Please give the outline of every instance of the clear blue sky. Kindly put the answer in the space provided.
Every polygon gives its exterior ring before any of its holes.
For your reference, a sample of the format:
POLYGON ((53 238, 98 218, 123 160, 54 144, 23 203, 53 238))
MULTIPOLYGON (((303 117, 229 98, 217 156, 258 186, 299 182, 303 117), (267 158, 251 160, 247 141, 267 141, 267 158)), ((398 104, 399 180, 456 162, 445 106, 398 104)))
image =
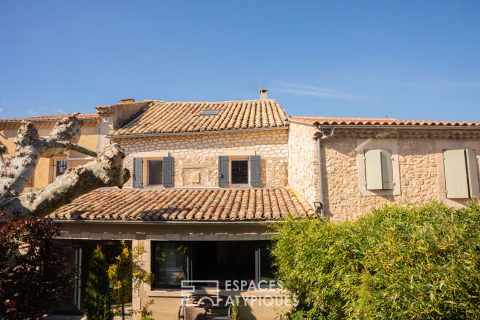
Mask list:
POLYGON ((122 98, 197 101, 210 101, 257 98, 257 88, 264 87, 293 115, 362 116, 480 121, 480 1, 267 1, 232 0, 204 1, 44 0, 0 0, 0 118, 72 112, 93 112, 96 105, 111 104, 122 98))

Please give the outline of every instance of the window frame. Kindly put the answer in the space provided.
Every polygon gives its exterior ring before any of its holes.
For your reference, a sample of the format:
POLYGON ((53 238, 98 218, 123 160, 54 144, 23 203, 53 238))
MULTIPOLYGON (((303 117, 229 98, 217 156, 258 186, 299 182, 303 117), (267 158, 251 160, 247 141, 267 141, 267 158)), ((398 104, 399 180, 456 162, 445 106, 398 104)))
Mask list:
POLYGON ((251 182, 250 171, 251 171, 250 156, 229 156, 229 169, 228 167, 229 173, 229 185, 233 187, 242 187, 251 186, 251 182), (240 183, 242 184, 237 183, 233 183, 232 161, 246 161, 247 163, 247 183, 240 183))
POLYGON ((70 163, 67 157, 55 157, 51 160, 53 160, 52 169, 53 167, 52 177, 52 181, 56 179, 58 177, 64 174, 70 167, 70 163), (64 173, 63 173, 59 175, 57 173, 57 166, 58 168, 57 162, 59 162, 60 161, 65 161, 65 165, 66 164, 64 173))
MULTIPOLYGON (((221 240, 207 241, 180 241, 158 240, 151 240, 149 245, 150 251, 150 262, 148 267, 155 280, 155 273, 156 269, 155 262, 156 246, 163 244, 183 244, 187 246, 187 273, 186 271, 187 280, 213 280, 215 279, 192 279, 194 271, 192 270, 199 261, 195 259, 194 247, 197 242, 229 242, 242 243, 242 240, 233 240, 225 241, 221 240)), ((270 279, 266 277, 262 277, 262 254, 265 254, 272 242, 271 240, 248 240, 255 243, 255 248, 253 253, 254 259, 254 265, 255 283, 258 285, 266 281, 268 282, 270 279)), ((158 284, 153 280, 149 282, 149 291, 155 292, 159 292, 171 289, 181 290, 181 284, 175 285, 158 284)), ((209 286, 197 286, 200 288, 212 288, 209 286)))
POLYGON ((163 173, 164 157, 143 157, 143 168, 144 168, 142 173, 143 177, 143 188, 163 188, 164 186, 164 178, 163 173), (149 161, 161 161, 162 163, 162 179, 161 184, 149 184, 149 178, 150 174, 149 161))
POLYGON ((358 180, 358 187, 361 196, 395 196, 401 194, 401 185, 399 164, 398 141, 397 139, 357 139, 356 143, 358 180), (369 150, 373 150, 376 149, 389 150, 392 155, 392 161, 393 189, 381 189, 371 190, 367 189, 365 156, 365 152, 369 150))

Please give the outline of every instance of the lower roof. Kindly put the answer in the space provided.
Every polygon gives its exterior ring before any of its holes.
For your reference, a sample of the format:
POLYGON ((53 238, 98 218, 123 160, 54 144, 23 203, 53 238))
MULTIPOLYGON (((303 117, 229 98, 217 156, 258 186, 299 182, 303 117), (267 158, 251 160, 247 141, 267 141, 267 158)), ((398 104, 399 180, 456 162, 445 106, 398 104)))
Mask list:
POLYGON ((48 216, 56 220, 139 221, 262 221, 277 220, 288 216, 301 217, 315 216, 315 212, 310 205, 301 199, 289 188, 280 188, 254 188, 242 189, 220 188, 208 188, 196 189, 192 188, 170 189, 128 189, 108 188, 96 190, 81 196, 70 203, 58 209, 48 216))

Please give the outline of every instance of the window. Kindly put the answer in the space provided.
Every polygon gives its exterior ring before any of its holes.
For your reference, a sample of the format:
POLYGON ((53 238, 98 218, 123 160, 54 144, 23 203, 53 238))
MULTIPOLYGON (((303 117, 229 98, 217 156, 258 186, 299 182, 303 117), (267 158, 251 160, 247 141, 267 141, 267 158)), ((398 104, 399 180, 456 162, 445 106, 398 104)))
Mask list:
POLYGON ((243 159, 245 160, 231 160, 230 164, 231 170, 231 183, 235 185, 246 184, 250 183, 249 182, 249 164, 248 159, 243 159))
POLYGON ((170 242, 152 242, 152 271, 155 275, 153 283, 153 287, 158 288, 162 287, 164 288, 180 286, 182 280, 187 280, 189 271, 189 248, 188 243, 170 242))
POLYGON ((219 281, 222 287, 227 280, 236 281, 244 280, 258 282, 262 280, 273 280, 274 268, 268 248, 270 241, 199 241, 197 242, 152 242, 152 271, 154 275, 154 288, 166 288, 174 286, 180 286, 182 280, 206 281, 203 283, 198 281, 196 285, 210 286, 208 280, 219 281))
POLYGON ((61 160, 56 160, 55 163, 54 167, 55 177, 57 177, 64 174, 68 167, 68 161, 65 159, 59 159, 61 160))
POLYGON ((163 181, 163 161, 161 160, 147 160, 148 168, 148 185, 162 185, 163 181))
POLYGON ((219 170, 218 169, 219 187, 227 187, 230 185, 249 185, 253 187, 261 187, 260 164, 260 156, 256 155, 251 155, 253 156, 239 157, 220 156, 218 160, 219 170))
POLYGON ((464 199, 471 198, 478 195, 478 176, 477 161, 475 151, 468 149, 458 149, 456 150, 444 150, 443 154, 445 177, 446 197, 454 199, 464 199))
POLYGON ((393 177, 392 152, 388 150, 380 149, 375 149, 371 150, 365 150, 365 172, 366 190, 392 190, 394 187, 393 177))
POLYGON ((166 188, 170 188, 174 186, 174 159, 170 155, 165 157, 150 158, 136 157, 133 158, 133 169, 132 180, 134 188, 142 188, 148 186, 162 186, 166 188))

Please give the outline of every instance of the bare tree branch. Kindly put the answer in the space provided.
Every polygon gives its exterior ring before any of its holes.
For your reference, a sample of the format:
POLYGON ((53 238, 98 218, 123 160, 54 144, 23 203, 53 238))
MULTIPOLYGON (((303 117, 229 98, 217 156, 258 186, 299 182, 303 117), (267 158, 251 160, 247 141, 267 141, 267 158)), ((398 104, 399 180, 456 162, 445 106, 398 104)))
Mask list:
POLYGON ((70 202, 77 197, 90 191, 102 187, 109 187, 116 186, 121 187, 130 176, 129 171, 122 167, 123 161, 125 154, 122 148, 118 144, 113 144, 106 147, 98 156, 95 160, 81 166, 71 169, 57 179, 46 187, 36 192, 28 193, 18 197, 5 197, 0 200, 0 210, 6 212, 8 217, 20 217, 31 214, 46 214, 70 202))
POLYGON ((79 113, 75 113, 64 118, 58 121, 47 138, 40 138, 36 127, 31 122, 23 121, 14 140, 15 146, 15 156, 4 160, 0 165, 0 197, 10 197, 15 196, 21 193, 34 174, 39 158, 44 157, 49 158, 69 150, 73 150, 94 157, 98 156, 95 152, 80 146, 76 144, 80 138, 81 128, 83 121, 77 117, 79 113))

